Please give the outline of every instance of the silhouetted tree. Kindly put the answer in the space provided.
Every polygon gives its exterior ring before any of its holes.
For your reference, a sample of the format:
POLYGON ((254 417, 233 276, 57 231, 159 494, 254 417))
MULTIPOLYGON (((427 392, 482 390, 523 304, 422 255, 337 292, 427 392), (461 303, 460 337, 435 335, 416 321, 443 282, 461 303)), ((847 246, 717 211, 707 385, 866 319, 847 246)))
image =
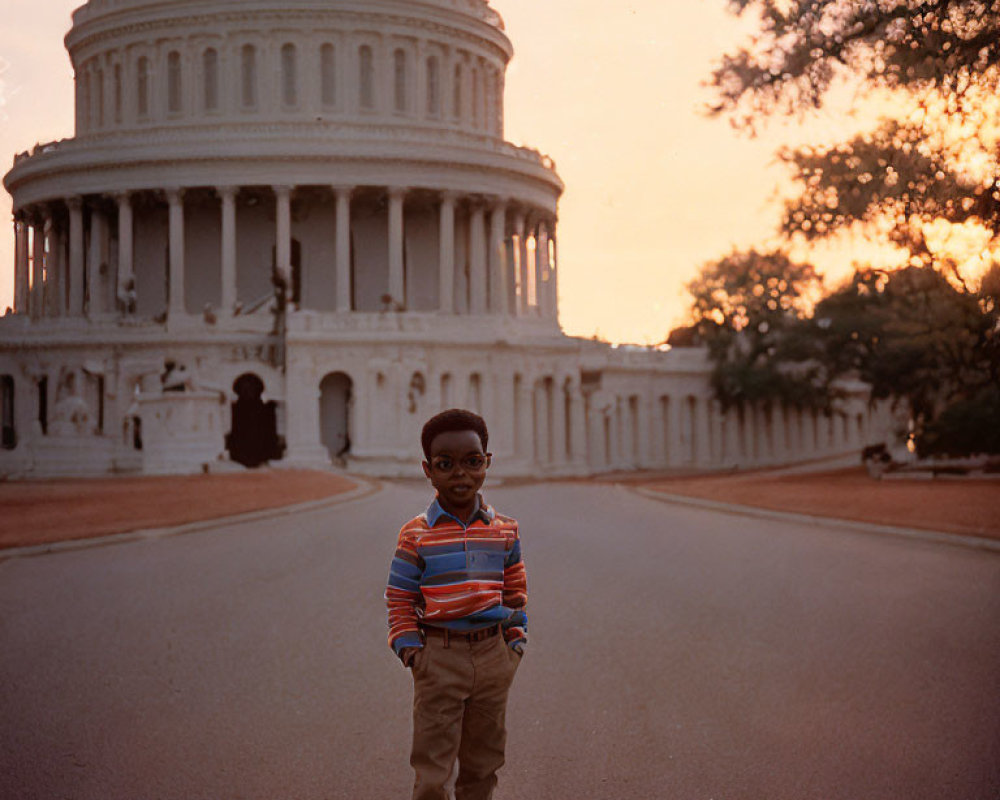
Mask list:
POLYGON ((928 441, 928 435, 944 412, 958 404, 976 408, 982 402, 992 403, 987 389, 998 385, 998 362, 989 355, 996 319, 985 312, 976 296, 955 286, 932 267, 912 266, 889 272, 870 270, 856 272, 851 281, 819 302, 806 335, 815 342, 814 353, 831 375, 855 375, 870 384, 872 397, 905 403, 919 450, 927 452, 949 449, 939 435, 936 446, 928 441))
POLYGON ((697 341, 706 345, 714 364, 712 379, 716 397, 724 407, 777 398, 790 403, 813 406, 826 404, 825 382, 819 374, 819 364, 814 361, 799 332, 805 320, 810 301, 819 294, 820 281, 812 265, 794 262, 782 251, 735 251, 716 261, 705 264, 698 275, 686 287, 693 299, 692 314, 697 341))
POLYGON ((1000 269, 995 263, 979 286, 970 285, 952 259, 933 252, 926 239, 928 222, 979 223, 997 247, 1000 207, 1000 3, 977 0, 729 0, 734 13, 759 20, 746 45, 724 56, 710 79, 716 100, 710 112, 728 116, 736 127, 753 134, 761 123, 773 115, 801 115, 822 104, 830 88, 841 78, 857 82, 863 95, 886 89, 905 100, 894 107, 907 111, 843 142, 781 150, 778 156, 791 167, 798 193, 786 203, 782 233, 814 240, 853 228, 890 241, 909 252, 908 266, 897 273, 860 270, 848 285, 821 300, 811 320, 800 320, 792 328, 799 342, 790 351, 776 347, 767 357, 819 363, 811 375, 828 388, 838 375, 855 374, 871 383, 873 396, 906 403, 916 427, 918 443, 926 452, 972 452, 968 432, 960 430, 956 420, 993 419, 993 430, 1000 426, 997 384, 1000 373, 1000 321, 997 316, 1000 269))

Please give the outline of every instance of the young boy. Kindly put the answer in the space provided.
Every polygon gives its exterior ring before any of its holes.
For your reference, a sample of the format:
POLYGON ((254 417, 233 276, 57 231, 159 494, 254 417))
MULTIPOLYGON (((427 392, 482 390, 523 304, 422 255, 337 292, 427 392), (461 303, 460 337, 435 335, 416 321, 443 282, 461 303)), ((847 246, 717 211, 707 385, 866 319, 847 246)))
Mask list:
POLYGON ((497 783, 496 772, 503 765, 506 736, 505 715, 508 692, 526 643, 526 581, 516 520, 496 513, 479 494, 491 462, 487 427, 479 415, 454 408, 432 417, 422 429, 423 470, 437 494, 425 512, 402 526, 386 589, 390 646, 414 676, 412 765, 416 772, 412 800, 447 800, 446 785, 457 757, 459 766, 455 792, 456 800, 489 800, 497 783))

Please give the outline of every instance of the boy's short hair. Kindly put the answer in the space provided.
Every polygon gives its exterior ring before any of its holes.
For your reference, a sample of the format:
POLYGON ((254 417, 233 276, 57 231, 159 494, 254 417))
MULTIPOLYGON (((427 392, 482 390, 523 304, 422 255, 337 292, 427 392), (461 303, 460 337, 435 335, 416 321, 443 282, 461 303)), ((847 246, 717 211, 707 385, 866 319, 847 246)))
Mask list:
POLYGON ((427 460, 431 459, 431 445, 435 437, 444 432, 473 430, 478 436, 484 452, 487 451, 489 437, 487 427, 483 418, 476 413, 463 409, 456 409, 452 408, 441 412, 430 419, 424 424, 421 434, 421 443, 423 451, 427 460))

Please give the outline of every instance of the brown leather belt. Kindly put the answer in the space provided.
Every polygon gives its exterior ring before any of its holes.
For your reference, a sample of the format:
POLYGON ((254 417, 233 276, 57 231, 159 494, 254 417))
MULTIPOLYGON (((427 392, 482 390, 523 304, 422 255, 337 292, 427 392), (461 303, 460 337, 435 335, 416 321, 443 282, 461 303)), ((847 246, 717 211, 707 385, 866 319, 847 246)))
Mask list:
POLYGON ((447 628, 440 628, 427 625, 420 627, 425 635, 433 636, 443 638, 445 646, 448 647, 451 639, 458 639, 470 642, 478 642, 494 636, 500 634, 500 626, 498 624, 468 632, 463 632, 453 631, 447 628))

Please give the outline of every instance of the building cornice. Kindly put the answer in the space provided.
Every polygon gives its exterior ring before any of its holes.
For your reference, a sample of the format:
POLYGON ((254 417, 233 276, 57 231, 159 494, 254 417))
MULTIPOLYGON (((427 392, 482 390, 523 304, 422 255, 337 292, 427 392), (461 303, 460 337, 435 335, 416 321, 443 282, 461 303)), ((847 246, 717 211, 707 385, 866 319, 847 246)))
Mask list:
POLYGON ((73 187, 73 193, 155 189, 164 168, 191 173, 190 185, 215 185, 220 181, 232 182, 245 173, 244 185, 257 183, 248 176, 268 175, 274 181, 294 165, 311 165, 302 173, 330 173, 332 165, 353 165, 356 182, 379 185, 388 169, 417 172, 421 187, 468 191, 466 184, 481 181, 487 193, 491 183, 508 182, 526 191, 543 207, 554 205, 564 188, 550 160, 533 151, 499 140, 451 131, 386 125, 372 126, 332 123, 319 126, 305 123, 253 124, 224 127, 199 125, 78 138, 39 147, 32 156, 18 156, 13 169, 4 177, 4 185, 14 197, 16 208, 62 196, 55 186, 73 187), (87 181, 71 180, 86 175, 87 181), (442 177, 434 181, 434 170, 442 177))

